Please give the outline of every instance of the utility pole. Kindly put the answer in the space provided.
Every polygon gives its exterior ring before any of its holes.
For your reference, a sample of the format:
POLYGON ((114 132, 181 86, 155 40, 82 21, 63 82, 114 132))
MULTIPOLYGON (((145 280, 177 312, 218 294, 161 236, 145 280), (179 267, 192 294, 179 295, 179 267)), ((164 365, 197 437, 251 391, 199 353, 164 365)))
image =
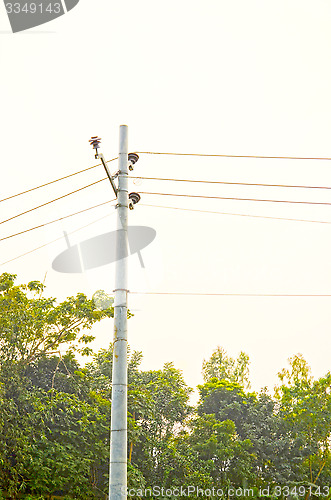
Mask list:
POLYGON ((109 500, 127 500, 127 495, 127 313, 128 309, 127 302, 128 291, 127 286, 128 281, 127 270, 127 258, 129 254, 128 235, 128 209, 133 209, 134 205, 140 201, 140 195, 135 192, 128 194, 128 170, 133 170, 133 166, 140 157, 135 153, 128 154, 128 129, 127 125, 121 125, 119 137, 119 170, 114 176, 110 173, 104 156, 98 152, 100 145, 101 139, 96 136, 91 138, 90 142, 96 152, 95 157, 100 159, 108 176, 117 200, 117 227, 115 292, 113 305, 114 311, 113 359, 112 382, 111 426, 110 439, 110 463, 109 486, 109 500), (118 176, 118 189, 113 180, 118 176))
POLYGON ((128 210, 129 206, 128 187, 128 127, 123 124, 120 128, 119 145, 119 162, 117 202, 117 235, 116 258, 115 298, 114 303, 114 329, 113 352, 112 391, 110 449, 110 467, 109 500, 126 500, 127 495, 127 375, 127 286, 128 226, 128 210))

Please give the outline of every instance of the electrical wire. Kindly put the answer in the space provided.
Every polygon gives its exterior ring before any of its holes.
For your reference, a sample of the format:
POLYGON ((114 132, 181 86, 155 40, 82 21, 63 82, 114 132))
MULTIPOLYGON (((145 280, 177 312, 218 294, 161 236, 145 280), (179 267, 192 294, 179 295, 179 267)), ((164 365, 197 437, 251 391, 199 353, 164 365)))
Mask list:
MULTIPOLYGON (((171 179, 147 177, 131 177, 137 179, 173 181, 186 182, 194 182, 214 184, 239 185, 272 187, 297 188, 326 189, 331 189, 331 187, 319 186, 289 185, 274 184, 254 183, 227 182, 217 181, 188 180, 186 179, 171 179)), ((253 158, 276 159, 290 159, 313 160, 330 160, 331 158, 311 157, 284 157, 270 156, 226 155, 221 155, 185 153, 172 153, 150 152, 137 152, 140 154, 166 155, 183 156, 217 157, 242 158, 253 158)), ((87 168, 37 186, 2 199, 1 198, 0 203, 19 196, 33 191, 79 174, 95 168, 102 165, 101 163, 87 168)), ((118 157, 114 157, 105 163, 109 163, 118 159, 118 157)))
POLYGON ((167 196, 184 197, 194 198, 213 199, 231 200, 240 201, 268 202, 279 203, 301 204, 316 205, 331 205, 331 202, 320 202, 298 201, 265 199, 255 199, 249 198, 229 197, 210 196, 200 195, 195 195, 167 193, 163 193, 147 192, 139 191, 140 194, 155 195, 167 196))
MULTIPOLYGON (((164 206, 149 204, 140 204, 140 206, 150 207, 184 211, 215 214, 224 215, 257 218, 276 220, 292 221, 299 222, 304 222, 324 224, 331 224, 331 221, 324 221, 303 219, 291 218, 286 218, 270 216, 265 216, 249 214, 244 214, 224 212, 216 211, 193 209, 186 208, 180 207, 174 207, 164 206)), ((65 219, 93 209, 117 200, 114 199, 93 206, 76 212, 42 224, 10 235, 2 238, 0 238, 0 242, 20 235, 65 219)))
POLYGON ((296 185, 277 184, 257 183, 236 182, 220 181, 210 181, 202 180, 182 179, 166 178, 152 177, 140 177, 130 176, 130 178, 137 179, 146 180, 169 181, 181 182, 194 183, 217 184, 226 185, 234 185, 251 186, 272 187, 291 188, 295 188, 318 189, 323 189, 330 190, 331 187, 323 186, 296 185))
MULTIPOLYGON (((63 236, 60 237, 55 239, 42 245, 31 250, 11 259, 4 262, 0 263, 0 266, 4 265, 20 258, 34 252, 51 244, 55 242, 63 239, 63 236)), ((112 215, 114 214, 112 213, 104 216, 95 220, 94 221, 68 233, 66 234, 69 235, 73 234, 103 219, 112 215)))
MULTIPOLYGON (((205 210, 193 209, 178 207, 173 207, 156 205, 146 204, 140 204, 140 206, 169 209, 176 210, 193 212, 225 215, 246 217, 279 220, 301 222, 306 222, 324 224, 331 224, 331 221, 322 221, 302 219, 286 218, 269 216, 265 216, 249 214, 243 214, 214 211, 205 210)), ((10 235, 2 238, 0 238, 0 242, 20 235, 51 224, 93 209, 117 200, 113 199, 73 213, 59 218, 19 232, 10 235)))
POLYGON ((327 157, 303 157, 281 156, 273 156, 251 155, 238 155, 216 154, 212 154, 190 153, 184 153, 162 152, 145 152, 137 151, 136 154, 160 155, 179 156, 204 157, 212 157, 235 158, 242 158, 265 159, 277 159, 300 160, 331 160, 331 158, 327 157))
MULTIPOLYGON (((179 156, 213 157, 236 158, 247 158, 270 159, 312 160, 331 160, 331 158, 325 157, 302 157, 280 156, 272 156, 250 155, 237 155, 215 154, 186 153, 152 152, 148 152, 137 152, 137 154, 162 155, 179 156)), ((71 177, 102 165, 101 163, 62 177, 37 186, 2 199, 1 198, 0 203, 16 197, 33 191, 52 184, 71 177)), ((275 185, 279 187, 312 187, 310 186, 289 186, 275 185)), ((118 156, 107 161, 107 163, 117 160, 118 156)), ((320 187, 312 186, 313 188, 324 189, 331 189, 326 187, 320 187)), ((266 184, 246 184, 249 185, 260 185, 264 186, 266 184)), ((169 180, 167 179, 154 179, 157 180, 169 180)), ((237 183, 240 184, 247 185, 244 183, 237 183)), ((144 179, 142 176, 138 178, 144 179)), ((170 179, 174 181, 178 179, 170 179)), ((185 181, 188 182, 195 182, 193 181, 185 181)))
POLYGON ((113 199, 96 205, 76 212, 59 218, 42 224, 25 230, 5 237, 4 238, 0 238, 0 242, 11 238, 31 231, 51 224, 76 215, 90 210, 104 205, 110 203, 117 200, 113 199))
MULTIPOLYGON (((38 189, 52 184, 68 178, 84 172, 95 168, 103 164, 98 164, 87 168, 73 173, 60 178, 54 180, 24 191, 10 196, 0 200, 0 203, 5 201, 16 197, 33 191, 38 189)), ((110 159, 105 163, 108 163, 118 159, 118 157, 110 159)))
POLYGON ((97 184, 106 180, 106 178, 104 178, 82 187, 78 189, 54 199, 47 202, 38 206, 21 213, 2 221, 0 221, 0 224, 2 224, 33 211, 40 208, 73 194, 83 190, 89 187, 97 184))
POLYGON ((185 296, 230 296, 251 297, 331 297, 331 294, 268 294, 260 293, 262 294, 246 293, 206 293, 184 292, 149 292, 129 291, 128 293, 132 294, 145 295, 173 295, 180 296, 178 295, 185 296))
POLYGON ((302 219, 286 218, 276 217, 270 216, 266 216, 247 214, 243 214, 233 213, 214 211, 194 209, 175 207, 164 206, 147 204, 140 203, 139 206, 151 207, 169 209, 194 212, 217 214, 234 216, 249 217, 255 218, 270 219, 289 221, 294 221, 305 222, 325 224, 331 224, 331 221, 322 221, 302 219))
MULTIPOLYGON (((322 221, 302 219, 286 218, 248 214, 244 214, 232 213, 216 211, 193 209, 178 207, 173 207, 156 205, 146 204, 140 204, 140 206, 148 207, 169 209, 176 210, 193 212, 225 215, 246 217, 268 219, 277 220, 305 222, 324 224, 331 224, 331 221, 322 221)), ((73 213, 48 222, 39 225, 11 235, 1 238, 0 237, 0 242, 20 235, 51 224, 93 209, 117 200, 113 199, 73 213)))

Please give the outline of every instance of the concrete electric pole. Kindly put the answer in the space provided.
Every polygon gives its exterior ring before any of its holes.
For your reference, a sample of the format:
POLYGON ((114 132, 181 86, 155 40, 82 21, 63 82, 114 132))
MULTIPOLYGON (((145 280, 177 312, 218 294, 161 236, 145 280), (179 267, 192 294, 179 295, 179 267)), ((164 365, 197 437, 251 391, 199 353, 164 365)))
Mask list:
POLYGON ((132 170, 134 163, 140 158, 134 153, 128 155, 128 129, 127 125, 121 125, 119 140, 119 170, 113 177, 110 173, 104 157, 98 151, 100 139, 92 136, 91 144, 96 151, 96 158, 100 158, 117 198, 117 232, 116 255, 116 268, 114 306, 113 368, 112 375, 112 394, 110 448, 110 467, 109 500, 126 500, 127 496, 127 317, 128 305, 127 301, 128 289, 127 258, 129 254, 128 235, 128 208, 132 209, 134 204, 138 202, 140 198, 139 194, 135 193, 128 194, 128 169, 132 170), (114 183, 114 177, 118 178, 118 189, 114 183))
POLYGON ((126 126, 121 126, 119 141, 119 162, 117 204, 117 235, 116 258, 115 298, 114 303, 114 329, 113 352, 112 391, 111 420, 110 476, 109 495, 109 500, 124 500, 128 497, 126 493, 127 481, 127 308, 127 285, 128 279, 127 272, 128 238, 127 228, 128 224, 128 130, 126 126))

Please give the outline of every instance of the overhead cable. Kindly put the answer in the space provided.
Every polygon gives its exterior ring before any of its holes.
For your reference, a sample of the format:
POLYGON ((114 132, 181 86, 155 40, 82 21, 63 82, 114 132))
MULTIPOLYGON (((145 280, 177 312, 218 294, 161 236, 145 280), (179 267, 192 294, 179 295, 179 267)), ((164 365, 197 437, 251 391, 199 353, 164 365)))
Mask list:
POLYGON ((59 218, 42 224, 22 231, 2 238, 0 238, 0 242, 11 238, 31 231, 51 224, 76 215, 93 209, 112 202, 117 200, 113 199, 93 206, 76 212, 59 218))
POLYGON ((276 294, 254 293, 206 293, 184 292, 149 292, 129 291, 128 293, 132 294, 147 295, 173 295, 180 296, 178 295, 185 296, 230 296, 251 297, 331 297, 331 294, 276 294))
MULTIPOLYGON (((33 191, 52 184, 68 178, 84 172, 95 168, 101 165, 102 164, 99 164, 92 166, 65 176, 54 180, 29 189, 24 191, 10 196, 0 200, 0 203, 5 201, 16 197, 33 191)), ((118 159, 118 157, 112 159, 107 161, 107 163, 111 162, 118 159)))
POLYGON ((265 159, 275 159, 298 160, 326 160, 330 161, 331 159, 330 157, 304 157, 282 156, 275 156, 253 155, 239 155, 217 154, 213 154, 191 153, 184 153, 162 152, 158 152, 136 151, 137 154, 159 155, 180 156, 203 157, 213 157, 236 158, 242 158, 265 159))
POLYGON ((140 203, 139 207, 140 206, 160 208, 177 210, 193 212, 204 213, 217 214, 235 216, 247 217, 267 219, 271 219, 289 221, 307 222, 314 223, 327 224, 331 224, 331 221, 325 221, 311 220, 303 219, 285 218, 269 216, 246 214, 231 213, 225 212, 205 210, 194 209, 178 207, 162 206, 158 205, 146 204, 140 203))
POLYGON ((296 188, 317 189, 322 189, 331 190, 331 187, 325 186, 296 185, 277 184, 257 183, 238 182, 220 181, 197 180, 187 179, 166 178, 152 177, 142 177, 130 176, 130 178, 137 179, 146 180, 169 181, 181 182, 194 183, 215 184, 228 185, 256 186, 260 187, 271 187, 292 188, 296 188))
POLYGON ((38 206, 21 213, 2 221, 0 221, 0 224, 2 224, 21 216, 40 208, 73 194, 83 190, 89 187, 97 184, 107 179, 105 178, 104 178, 82 187, 78 189, 54 199, 47 202, 38 206))
POLYGON ((297 204, 320 205, 331 205, 331 202, 321 202, 303 201, 285 200, 263 199, 242 198, 236 197, 231 197, 209 196, 201 195, 183 194, 167 193, 151 192, 147 192, 139 191, 140 194, 155 195, 167 196, 195 198, 212 199, 232 200, 239 201, 246 201, 263 202, 284 203, 297 204))
MULTIPOLYGON (((243 158, 272 159, 306 160, 331 160, 331 158, 327 157, 303 157, 281 156, 274 156, 252 155, 238 155, 216 154, 188 153, 159 152, 149 152, 145 151, 143 152, 137 152, 137 154, 162 155, 179 156, 206 157, 243 158)), ((0 203, 2 202, 16 197, 33 191, 52 184, 71 177, 84 172, 96 168, 102 164, 98 164, 87 168, 48 182, 29 189, 2 199, 1 198, 0 203)), ((107 163, 114 161, 118 159, 118 156, 107 161, 107 163)), ((313 188, 326 189, 331 189, 326 187, 320 187, 312 186, 313 188)), ((292 186, 295 187, 312 187, 310 186, 292 186)), ((293 187, 291 186, 278 186, 281 187, 293 187)), ((255 184, 258 185, 265 185, 263 184, 255 184)), ((244 183, 237 183, 240 184, 246 184, 244 183)), ((175 178, 170 180, 176 180, 175 178)))
MULTIPOLYGON (((331 160, 331 158, 325 157, 308 157, 274 156, 243 155, 202 154, 196 153, 177 153, 155 152, 137 152, 137 154, 163 155, 182 156, 212 157, 239 158, 250 158, 273 159, 283 159, 306 160, 331 160)), ((16 197, 33 191, 79 174, 95 168, 102 165, 100 163, 73 173, 37 186, 2 199, 1 198, 0 203, 16 197)), ((276 185, 262 184, 221 182, 225 184, 256 185, 261 186, 293 187, 303 188, 330 189, 330 187, 310 186, 298 186, 276 185)), ((184 182, 184 180, 174 179, 167 179, 136 177, 142 179, 169 180, 180 181, 184 182)), ((109 163, 118 159, 118 156, 107 161, 106 163, 109 163)), ((196 182, 192 180, 185 180, 185 182, 196 182)), ((204 182, 216 183, 212 181, 205 181, 204 182)), ((204 181, 197 181, 200 182, 204 181)))
MULTIPOLYGON (((34 252, 51 244, 64 238, 63 237, 62 235, 61 237, 57 238, 42 245, 22 254, 18 256, 1 263, 0 262, 0 266, 4 265, 20 258, 34 252)), ((67 233, 67 235, 70 235, 75 233, 103 219, 113 214, 112 213, 104 216, 95 220, 90 223, 80 227, 75 230, 72 231, 67 233)))

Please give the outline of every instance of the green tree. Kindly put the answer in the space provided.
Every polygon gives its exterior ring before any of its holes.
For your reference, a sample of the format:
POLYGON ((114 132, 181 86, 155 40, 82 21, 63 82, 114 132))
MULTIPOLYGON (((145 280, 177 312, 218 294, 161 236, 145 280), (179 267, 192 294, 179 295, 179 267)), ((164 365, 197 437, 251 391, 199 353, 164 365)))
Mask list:
POLYGON ((197 458, 207 463, 215 486, 219 485, 226 486, 234 485, 241 486, 246 486, 246 482, 250 480, 254 477, 253 464, 252 444, 249 439, 241 440, 236 432, 236 428, 234 422, 228 419, 221 421, 211 414, 204 414, 193 420, 192 427, 192 432, 189 438, 193 450, 197 452, 197 458))
POLYGON ((279 411, 286 425, 287 430, 293 442, 297 442, 300 450, 300 459, 293 464, 293 471, 297 480, 308 482, 314 485, 322 485, 329 484, 331 480, 331 451, 330 447, 331 437, 331 373, 315 381, 310 374, 310 368, 300 353, 299 354, 289 359, 290 367, 282 370, 279 374, 281 384, 276 390, 276 396, 279 406, 279 411))
POLYGON ((147 411, 137 410, 135 418, 140 431, 139 441, 134 449, 132 458, 144 475, 147 485, 162 485, 169 484, 170 479, 176 472, 178 455, 173 444, 173 439, 180 430, 186 419, 192 410, 188 403, 191 390, 186 384, 180 371, 175 368, 172 363, 166 363, 162 370, 140 372, 140 379, 136 381, 137 392, 141 391, 140 396, 136 395, 136 404, 142 396, 147 403, 147 411))
MULTIPOLYGON (((129 461, 131 464, 133 449, 139 440, 142 433, 141 426, 137 425, 144 419, 148 419, 152 412, 153 403, 150 393, 142 382, 139 367, 142 360, 142 353, 138 351, 130 352, 130 347, 128 347, 128 453, 129 461)), ((90 387, 98 394, 106 399, 111 400, 112 365, 113 361, 113 346, 111 343, 108 349, 101 349, 95 354, 92 362, 87 364, 83 371, 89 379, 90 387)), ((134 469, 134 462, 129 468, 128 475, 129 480, 135 481, 139 475, 134 469)))
MULTIPOLYGON (((141 352, 134 351, 128 354, 128 456, 129 460, 128 477, 129 488, 137 484, 142 485, 169 484, 180 476, 179 472, 180 464, 183 464, 183 458, 177 450, 174 441, 174 437, 178 432, 191 410, 188 401, 191 390, 187 386, 180 371, 170 363, 165 364, 162 370, 144 372, 139 369, 142 358, 141 352)), ((108 350, 100 350, 94 357, 94 361, 86 366, 87 375, 91 380, 92 387, 99 394, 106 398, 111 397, 112 354, 113 350, 111 344, 108 350)))
POLYGON ((207 382, 213 378, 216 378, 220 380, 225 380, 230 382, 237 383, 242 386, 248 388, 250 387, 249 376, 249 366, 250 362, 247 354, 241 351, 237 359, 231 358, 224 349, 218 346, 209 360, 203 362, 203 367, 202 371, 205 382, 207 382))
POLYGON ((207 383, 199 387, 200 395, 200 402, 197 410, 199 415, 209 414, 213 415, 221 422, 229 420, 234 423, 236 432, 241 440, 249 440, 252 445, 251 451, 254 456, 253 464, 255 472, 255 478, 254 482, 257 487, 266 483, 275 482, 279 484, 294 478, 293 464, 300 460, 301 454, 299 441, 290 437, 283 418, 278 411, 276 403, 264 390, 259 394, 246 392, 240 384, 214 378, 207 383))
POLYGON ((104 487, 103 478, 98 476, 98 468, 102 463, 107 462, 109 441, 109 418, 110 402, 92 395, 89 401, 83 401, 74 395, 53 390, 46 392, 42 391, 34 392, 31 396, 30 422, 33 426, 33 431, 29 436, 29 442, 25 449, 23 463, 25 472, 24 477, 28 490, 35 494, 49 495, 58 492, 81 498, 98 493, 97 487, 104 487))
MULTIPOLYGON (((35 361, 40 357, 57 353, 60 345, 70 345, 72 350, 77 349, 79 344, 87 344, 95 338, 83 332, 84 329, 91 329, 94 323, 106 317, 113 317, 114 312, 112 307, 102 310, 97 310, 93 300, 89 300, 85 295, 80 293, 75 297, 70 297, 64 302, 57 304, 55 299, 41 297, 45 286, 36 280, 24 285, 14 286, 16 275, 5 273, 0 276, 0 360, 17 362, 26 365, 35 361)), ((89 354, 91 350, 87 347, 78 349, 84 354, 89 354)))
MULTIPOLYGON (((38 470, 38 480, 43 481, 44 486, 38 485, 39 491, 48 483, 48 492, 52 492, 52 483, 49 478, 51 473, 64 482, 65 470, 52 469, 47 454, 56 449, 60 457, 61 440, 66 441, 63 436, 57 441, 52 440, 56 434, 56 425, 52 427, 48 419, 50 406, 52 410, 52 415, 73 414, 77 416, 84 413, 100 413, 101 401, 96 405, 92 403, 84 376, 73 356, 75 350, 85 354, 91 352, 87 345, 94 337, 85 333, 83 329, 90 329, 95 322, 114 315, 112 307, 101 311, 97 310, 95 304, 83 294, 78 294, 57 305, 55 298, 42 298, 44 286, 36 280, 25 285, 14 286, 16 275, 5 273, 0 276, 0 423, 0 487, 14 497, 21 491, 37 489, 37 478, 32 475, 32 468, 38 461, 38 453, 44 450, 39 462, 47 464, 44 469, 40 466, 38 470), (68 354, 62 358, 54 356, 64 344, 68 349, 68 354), (65 407, 51 407, 60 399, 67 402, 65 407), (45 473, 50 468, 49 476, 45 473)), ((95 419, 91 418, 90 438, 82 437, 87 443, 98 442, 92 431, 95 419)), ((75 428, 65 430, 68 435, 74 436, 75 428)), ((70 456, 68 450, 63 455, 67 460, 70 456)))

